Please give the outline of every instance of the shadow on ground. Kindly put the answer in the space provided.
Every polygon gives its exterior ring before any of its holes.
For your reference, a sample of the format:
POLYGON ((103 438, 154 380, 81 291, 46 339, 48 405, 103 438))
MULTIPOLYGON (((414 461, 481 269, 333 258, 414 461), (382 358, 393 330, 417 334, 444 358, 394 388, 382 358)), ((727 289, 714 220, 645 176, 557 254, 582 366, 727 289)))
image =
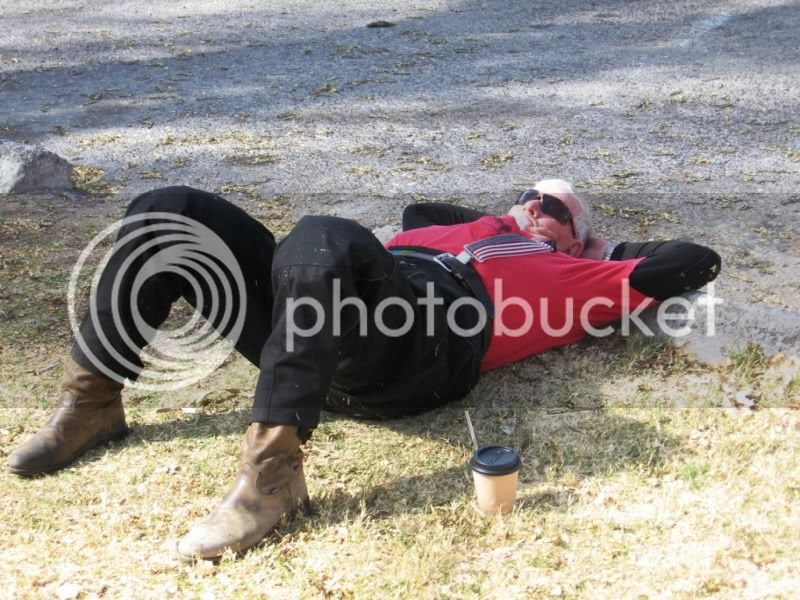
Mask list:
MULTIPOLYGON (((464 420, 464 410, 469 410, 482 443, 502 443, 517 448, 525 463, 519 478, 523 487, 517 510, 560 510, 569 506, 581 481, 629 470, 655 473, 681 449, 681 441, 662 428, 608 408, 602 390, 604 383, 629 371, 631 363, 624 358, 624 340, 616 338, 583 343, 551 352, 487 375, 467 399, 423 414, 398 420, 356 422, 348 417, 326 412, 307 449, 310 457, 309 480, 317 480, 321 491, 314 496, 310 518, 291 523, 279 533, 344 522, 360 514, 376 519, 400 513, 442 509, 472 494, 472 483, 466 460, 471 451, 464 420), (393 450, 408 451, 401 466, 393 465, 395 472, 412 472, 416 469, 411 448, 421 437, 441 444, 442 451, 464 455, 464 465, 441 468, 442 463, 420 456, 418 473, 387 479, 386 473, 370 462, 371 439, 381 440, 381 428, 400 435, 374 448, 375 457, 392 460, 393 450), (349 488, 335 478, 359 468, 345 462, 358 455, 364 461, 360 487, 349 488), (538 489, 538 482, 566 481, 564 487, 538 489), (333 460, 340 463, 329 466, 336 475, 330 479, 321 467, 333 460), (369 430, 376 429, 374 439, 369 430)), ((124 442, 92 451, 69 468, 78 469, 104 455, 170 440, 242 435, 249 421, 249 407, 240 407, 247 400, 240 400, 235 408, 215 413, 173 418, 160 422, 137 423, 137 407, 133 405, 132 433, 124 442)), ((237 460, 237 456, 219 456, 221 466, 237 460)), ((658 360, 658 347, 651 351, 658 360)))

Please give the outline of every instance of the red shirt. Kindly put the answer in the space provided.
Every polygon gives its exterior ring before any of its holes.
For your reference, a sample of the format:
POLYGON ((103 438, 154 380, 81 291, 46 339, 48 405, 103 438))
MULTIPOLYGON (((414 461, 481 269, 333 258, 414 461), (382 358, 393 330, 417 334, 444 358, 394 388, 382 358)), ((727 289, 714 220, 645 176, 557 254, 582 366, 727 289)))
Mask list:
MULTIPOLYGON (((580 314, 585 307, 588 324, 598 329, 621 318, 626 295, 631 312, 643 302, 648 302, 648 297, 630 288, 627 283, 631 272, 641 259, 618 261, 605 261, 575 258, 561 252, 551 252, 489 259, 482 263, 473 260, 470 264, 477 270, 495 307, 494 330, 488 351, 482 361, 481 370, 486 371, 545 351, 553 347, 576 342, 587 334, 581 324, 580 314)), ((398 233, 385 245, 389 248, 396 246, 420 246, 458 255, 466 244, 495 235, 513 233, 524 235, 513 216, 486 216, 472 222, 448 226, 431 226, 398 233)))

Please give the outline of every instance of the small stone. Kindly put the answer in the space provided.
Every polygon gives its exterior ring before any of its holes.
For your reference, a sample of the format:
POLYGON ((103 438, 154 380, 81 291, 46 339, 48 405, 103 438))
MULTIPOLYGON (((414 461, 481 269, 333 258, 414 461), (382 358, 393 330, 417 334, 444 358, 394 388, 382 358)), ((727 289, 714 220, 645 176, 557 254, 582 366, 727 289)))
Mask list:
POLYGON ((750 390, 740 390, 734 397, 734 401, 735 405, 742 408, 753 409, 755 408, 756 404, 755 398, 753 392, 750 390))
POLYGON ((22 144, 8 140, 0 140, 0 194, 14 194, 18 193, 63 190, 68 190, 72 188, 70 177, 72 167, 70 163, 64 159, 40 146, 22 144))
POLYGON ((81 593, 82 589, 79 585, 67 582, 62 584, 57 587, 56 592, 56 597, 60 600, 74 600, 78 598, 81 593))
POLYGON ((207 560, 199 560, 195 565, 195 570, 202 576, 206 576, 214 574, 216 570, 217 566, 213 561, 207 560))

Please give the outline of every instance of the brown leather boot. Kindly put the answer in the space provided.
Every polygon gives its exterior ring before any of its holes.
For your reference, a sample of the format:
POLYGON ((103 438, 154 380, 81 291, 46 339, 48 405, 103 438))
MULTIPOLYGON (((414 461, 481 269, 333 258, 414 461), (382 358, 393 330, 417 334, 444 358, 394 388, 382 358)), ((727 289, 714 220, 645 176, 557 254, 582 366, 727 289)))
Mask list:
POLYGON ((105 377, 96 375, 69 359, 66 364, 60 400, 55 413, 46 425, 9 456, 8 463, 10 472, 23 476, 32 476, 59 470, 92 448, 107 441, 119 439, 128 434, 129 430, 126 423, 121 398, 123 385, 105 377))
POLYGON ((191 530, 178 544, 178 552, 181 559, 188 562, 197 559, 209 559, 221 556, 227 548, 237 553, 258 544, 283 518, 295 512, 298 507, 306 503, 308 496, 303 470, 303 454, 296 427, 292 426, 252 423, 248 428, 241 446, 242 454, 240 469, 235 483, 227 495, 208 517, 194 526, 191 530))

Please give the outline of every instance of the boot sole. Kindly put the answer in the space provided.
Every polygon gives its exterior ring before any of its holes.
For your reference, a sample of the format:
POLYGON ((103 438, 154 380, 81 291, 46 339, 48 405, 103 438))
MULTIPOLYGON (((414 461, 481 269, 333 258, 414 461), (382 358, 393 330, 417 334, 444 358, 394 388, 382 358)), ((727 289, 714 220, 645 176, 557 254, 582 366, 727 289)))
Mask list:
POLYGON ((49 465, 32 469, 17 469, 9 466, 8 470, 13 474, 24 477, 33 477, 50 473, 60 470, 76 460, 90 450, 107 442, 119 441, 129 435, 131 431, 127 425, 124 429, 97 437, 91 440, 87 444, 80 448, 70 457, 63 461, 49 465))

